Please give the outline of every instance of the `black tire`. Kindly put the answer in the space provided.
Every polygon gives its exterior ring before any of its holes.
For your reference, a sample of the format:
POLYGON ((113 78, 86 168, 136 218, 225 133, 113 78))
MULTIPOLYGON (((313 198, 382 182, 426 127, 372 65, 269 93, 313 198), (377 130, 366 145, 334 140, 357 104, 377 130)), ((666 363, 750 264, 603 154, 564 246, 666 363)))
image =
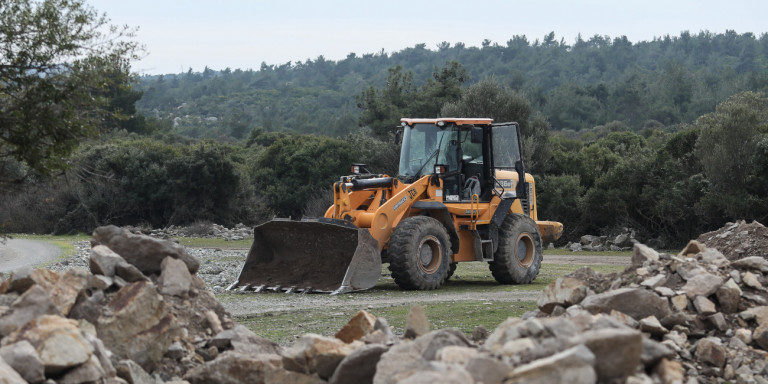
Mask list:
POLYGON ((390 260, 389 269, 397 285, 406 290, 431 290, 440 287, 448 277, 451 261, 451 245, 449 236, 443 225, 433 218, 426 216, 415 216, 403 220, 394 230, 390 238, 388 253, 390 260))
POLYGON ((448 273, 446 279, 446 280, 450 279, 453 275, 457 267, 457 262, 456 264, 455 262, 450 264, 448 273))
POLYGON ((510 214, 504 221, 499 229, 499 245, 494 255, 494 260, 487 263, 493 276, 500 284, 524 284, 531 283, 538 275, 543 257, 540 232, 534 220, 527 216, 518 214, 510 214))

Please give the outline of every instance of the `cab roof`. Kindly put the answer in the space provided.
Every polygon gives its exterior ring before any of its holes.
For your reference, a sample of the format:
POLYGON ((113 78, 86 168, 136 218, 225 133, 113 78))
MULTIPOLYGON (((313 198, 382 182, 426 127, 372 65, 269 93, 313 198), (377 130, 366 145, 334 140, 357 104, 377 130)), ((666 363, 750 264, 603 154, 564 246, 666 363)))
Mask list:
POLYGON ((457 125, 487 125, 492 123, 494 119, 488 118, 464 118, 445 117, 441 118, 402 118, 401 121, 409 125, 412 125, 418 123, 428 123, 437 124, 438 122, 453 123, 457 125))

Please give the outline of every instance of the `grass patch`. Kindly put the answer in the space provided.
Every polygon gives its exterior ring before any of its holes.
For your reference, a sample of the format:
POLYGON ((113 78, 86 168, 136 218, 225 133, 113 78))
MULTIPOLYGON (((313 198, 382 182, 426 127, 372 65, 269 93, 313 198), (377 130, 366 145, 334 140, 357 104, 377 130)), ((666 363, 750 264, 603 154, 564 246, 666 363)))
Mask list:
MULTIPOLYGON (((329 336, 333 335, 360 309, 356 308, 335 308, 333 309, 314 309, 290 311, 236 317, 237 321, 245 325, 258 335, 285 344, 291 342, 303 333, 316 333, 329 336)), ((518 316, 536 308, 534 301, 512 302, 476 301, 463 301, 459 302, 435 303, 421 304, 433 328, 456 328, 466 333, 471 333, 476 326, 482 326, 491 330, 509 317, 518 316)), ((407 315, 411 304, 401 304, 387 307, 367 309, 371 313, 386 318, 397 334, 403 334, 407 315)))

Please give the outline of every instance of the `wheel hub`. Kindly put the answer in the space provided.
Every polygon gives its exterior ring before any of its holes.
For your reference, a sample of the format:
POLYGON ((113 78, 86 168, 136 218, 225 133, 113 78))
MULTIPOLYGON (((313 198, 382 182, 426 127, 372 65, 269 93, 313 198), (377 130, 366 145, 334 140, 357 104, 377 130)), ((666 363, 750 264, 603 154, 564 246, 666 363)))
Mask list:
POLYGON ((523 267, 528 267, 532 264, 533 260, 534 250, 534 244, 533 240, 530 235, 526 233, 521 233, 517 240, 516 255, 516 259, 519 265, 523 267))
POLYGON ((442 258, 442 248, 438 239, 434 236, 426 236, 419 244, 418 251, 418 266, 424 273, 431 274, 436 272, 440 266, 442 258))

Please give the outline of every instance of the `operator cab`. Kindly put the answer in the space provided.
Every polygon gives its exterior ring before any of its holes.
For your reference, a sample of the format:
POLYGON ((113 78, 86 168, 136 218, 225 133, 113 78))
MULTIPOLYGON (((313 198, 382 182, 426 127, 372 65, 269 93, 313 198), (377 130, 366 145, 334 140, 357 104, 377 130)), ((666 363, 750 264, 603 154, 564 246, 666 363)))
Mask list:
POLYGON ((492 119, 441 118, 435 119, 401 119, 403 130, 398 178, 407 183, 412 182, 425 175, 438 173, 443 180, 443 195, 446 203, 471 201, 473 195, 478 195, 480 201, 485 202, 490 201, 495 191, 512 192, 513 185, 501 185, 496 179, 496 170, 518 171, 519 180, 525 180, 522 160, 520 155, 519 128, 517 123, 492 124, 492 119))

